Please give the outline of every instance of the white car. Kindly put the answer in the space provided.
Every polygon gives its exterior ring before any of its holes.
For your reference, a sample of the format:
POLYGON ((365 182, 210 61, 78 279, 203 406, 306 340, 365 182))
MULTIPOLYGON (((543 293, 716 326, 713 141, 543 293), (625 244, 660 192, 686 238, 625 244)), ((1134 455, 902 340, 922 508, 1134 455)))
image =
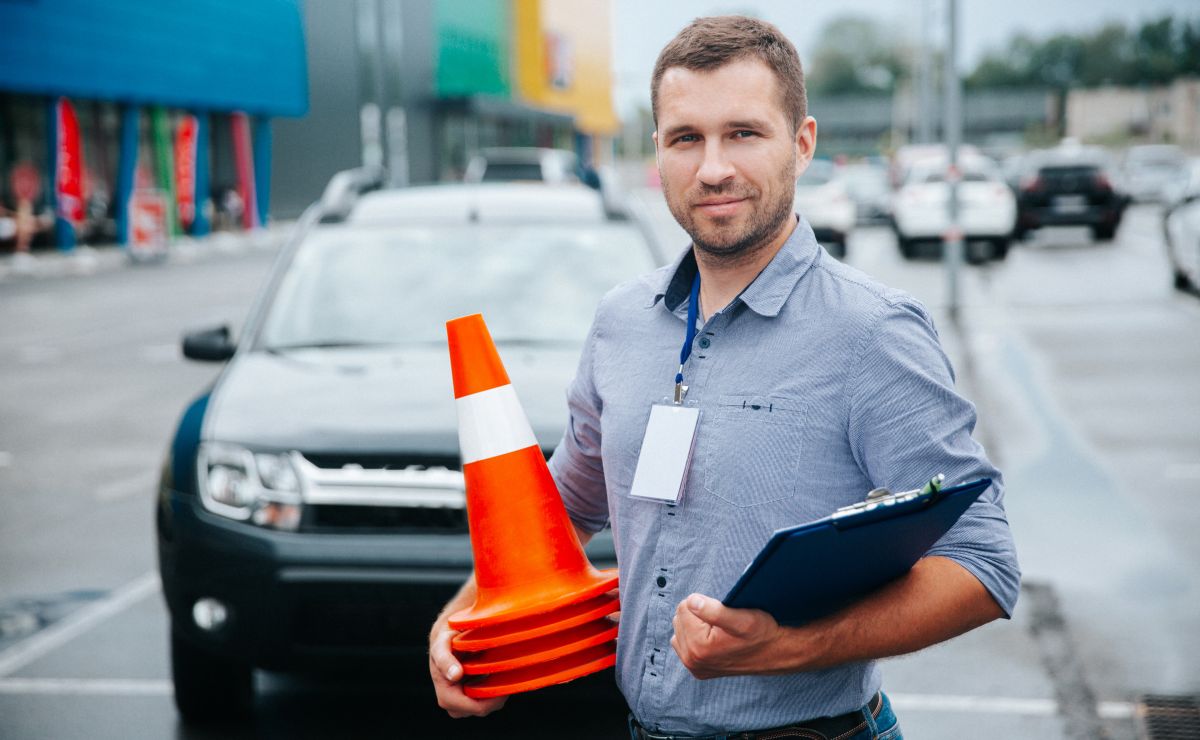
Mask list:
MULTIPOLYGON (((1004 259, 1011 242, 1017 215, 1015 196, 990 161, 982 158, 966 158, 960 166, 962 173, 958 188, 959 206, 959 219, 967 246, 967 257, 973 261, 981 261, 987 258, 1004 259)), ((949 226, 948 200, 949 196, 945 163, 930 160, 913 166, 901 187, 893 194, 892 205, 893 224, 901 254, 909 260, 917 255, 919 244, 926 243, 940 245, 949 226)))
POLYGON ((837 171, 833 163, 826 160, 814 160, 796 183, 794 207, 810 224, 818 240, 833 257, 841 259, 846 256, 846 240, 856 222, 856 204, 850 196, 844 181, 837 177, 837 171))
POLYGON ((1180 189, 1176 197, 1167 207, 1163 220, 1165 239, 1175 287, 1181 290, 1200 291, 1200 159, 1192 162, 1186 186, 1180 189))
POLYGON ((1188 177, 1187 161, 1183 151, 1176 145, 1160 144, 1136 146, 1130 148, 1126 155, 1124 173, 1126 185, 1134 200, 1141 202, 1166 202, 1169 192, 1188 177))
POLYGON ((579 182, 584 179, 584 172, 575 153, 566 150, 532 147, 493 147, 482 149, 470 158, 462 181, 468 183, 503 182, 540 182, 552 184, 579 182))

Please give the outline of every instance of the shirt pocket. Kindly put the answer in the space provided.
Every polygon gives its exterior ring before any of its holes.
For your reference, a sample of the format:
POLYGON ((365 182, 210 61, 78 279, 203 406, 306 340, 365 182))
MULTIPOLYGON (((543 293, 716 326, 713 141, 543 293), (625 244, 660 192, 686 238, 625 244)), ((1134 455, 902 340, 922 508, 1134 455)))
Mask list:
POLYGON ((789 499, 795 492, 804 432, 805 408, 796 398, 744 394, 720 396, 715 407, 700 422, 703 434, 702 451, 705 491, 736 507, 749 507, 789 499))

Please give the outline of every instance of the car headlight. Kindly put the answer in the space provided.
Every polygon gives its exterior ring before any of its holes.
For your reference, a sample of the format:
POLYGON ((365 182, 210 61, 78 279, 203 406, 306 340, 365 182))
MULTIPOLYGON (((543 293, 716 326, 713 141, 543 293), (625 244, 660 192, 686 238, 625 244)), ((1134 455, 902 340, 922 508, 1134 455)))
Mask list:
POLYGON ((255 453, 241 446, 225 443, 201 443, 198 453, 199 490, 204 508, 216 514, 270 528, 293 531, 299 527, 301 510, 300 480, 291 456, 287 454, 255 453))

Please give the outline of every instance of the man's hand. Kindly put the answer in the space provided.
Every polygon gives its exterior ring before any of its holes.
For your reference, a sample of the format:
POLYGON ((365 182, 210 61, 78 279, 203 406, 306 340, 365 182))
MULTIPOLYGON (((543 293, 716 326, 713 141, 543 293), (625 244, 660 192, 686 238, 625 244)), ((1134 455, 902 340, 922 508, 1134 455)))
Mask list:
POLYGON ((686 668, 698 679, 703 679, 733 675, 774 673, 770 660, 773 655, 772 647, 783 634, 783 629, 767 612, 751 609, 736 609, 724 606, 719 600, 698 594, 691 594, 678 605, 673 619, 674 633, 670 643, 686 668))
POLYGON ((471 716, 483 717, 504 706, 507 696, 482 700, 476 700, 469 697, 463 692, 461 682, 463 675, 462 667, 451 651, 451 639, 458 633, 447 626, 440 626, 431 634, 429 654, 430 673, 440 707, 447 711, 452 718, 461 718, 471 716))

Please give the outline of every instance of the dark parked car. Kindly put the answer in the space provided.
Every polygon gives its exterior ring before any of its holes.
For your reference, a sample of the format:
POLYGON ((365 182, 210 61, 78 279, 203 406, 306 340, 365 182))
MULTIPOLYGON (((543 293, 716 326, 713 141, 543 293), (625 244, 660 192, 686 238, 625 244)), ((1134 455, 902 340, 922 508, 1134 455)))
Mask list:
POLYGON ((1015 236, 1019 238, 1038 228, 1049 226, 1088 226, 1096 240, 1105 241, 1113 239, 1130 198, 1115 185, 1110 164, 1102 153, 1080 147, 1034 153, 1027 158, 1024 174, 1020 181, 1017 194, 1018 214, 1015 236))
MULTIPOLYGON (((458 185, 365 193, 378 185, 369 176, 339 176, 321 205, 310 210, 281 254, 235 346, 226 326, 185 336, 184 355, 197 360, 228 361, 219 378, 185 410, 164 463, 157 509, 158 548, 163 588, 170 614, 175 703, 186 722, 238 717, 251 705, 254 669, 288 671, 362 666, 425 652, 428 627, 472 567, 444 322, 456 316, 482 311, 545 454, 559 442, 566 418, 565 390, 600 296, 619 281, 654 268, 660 261, 637 223, 607 217, 597 192, 582 186, 458 185)), ((613 566, 612 539, 601 534, 587 548, 595 564, 613 566)))

